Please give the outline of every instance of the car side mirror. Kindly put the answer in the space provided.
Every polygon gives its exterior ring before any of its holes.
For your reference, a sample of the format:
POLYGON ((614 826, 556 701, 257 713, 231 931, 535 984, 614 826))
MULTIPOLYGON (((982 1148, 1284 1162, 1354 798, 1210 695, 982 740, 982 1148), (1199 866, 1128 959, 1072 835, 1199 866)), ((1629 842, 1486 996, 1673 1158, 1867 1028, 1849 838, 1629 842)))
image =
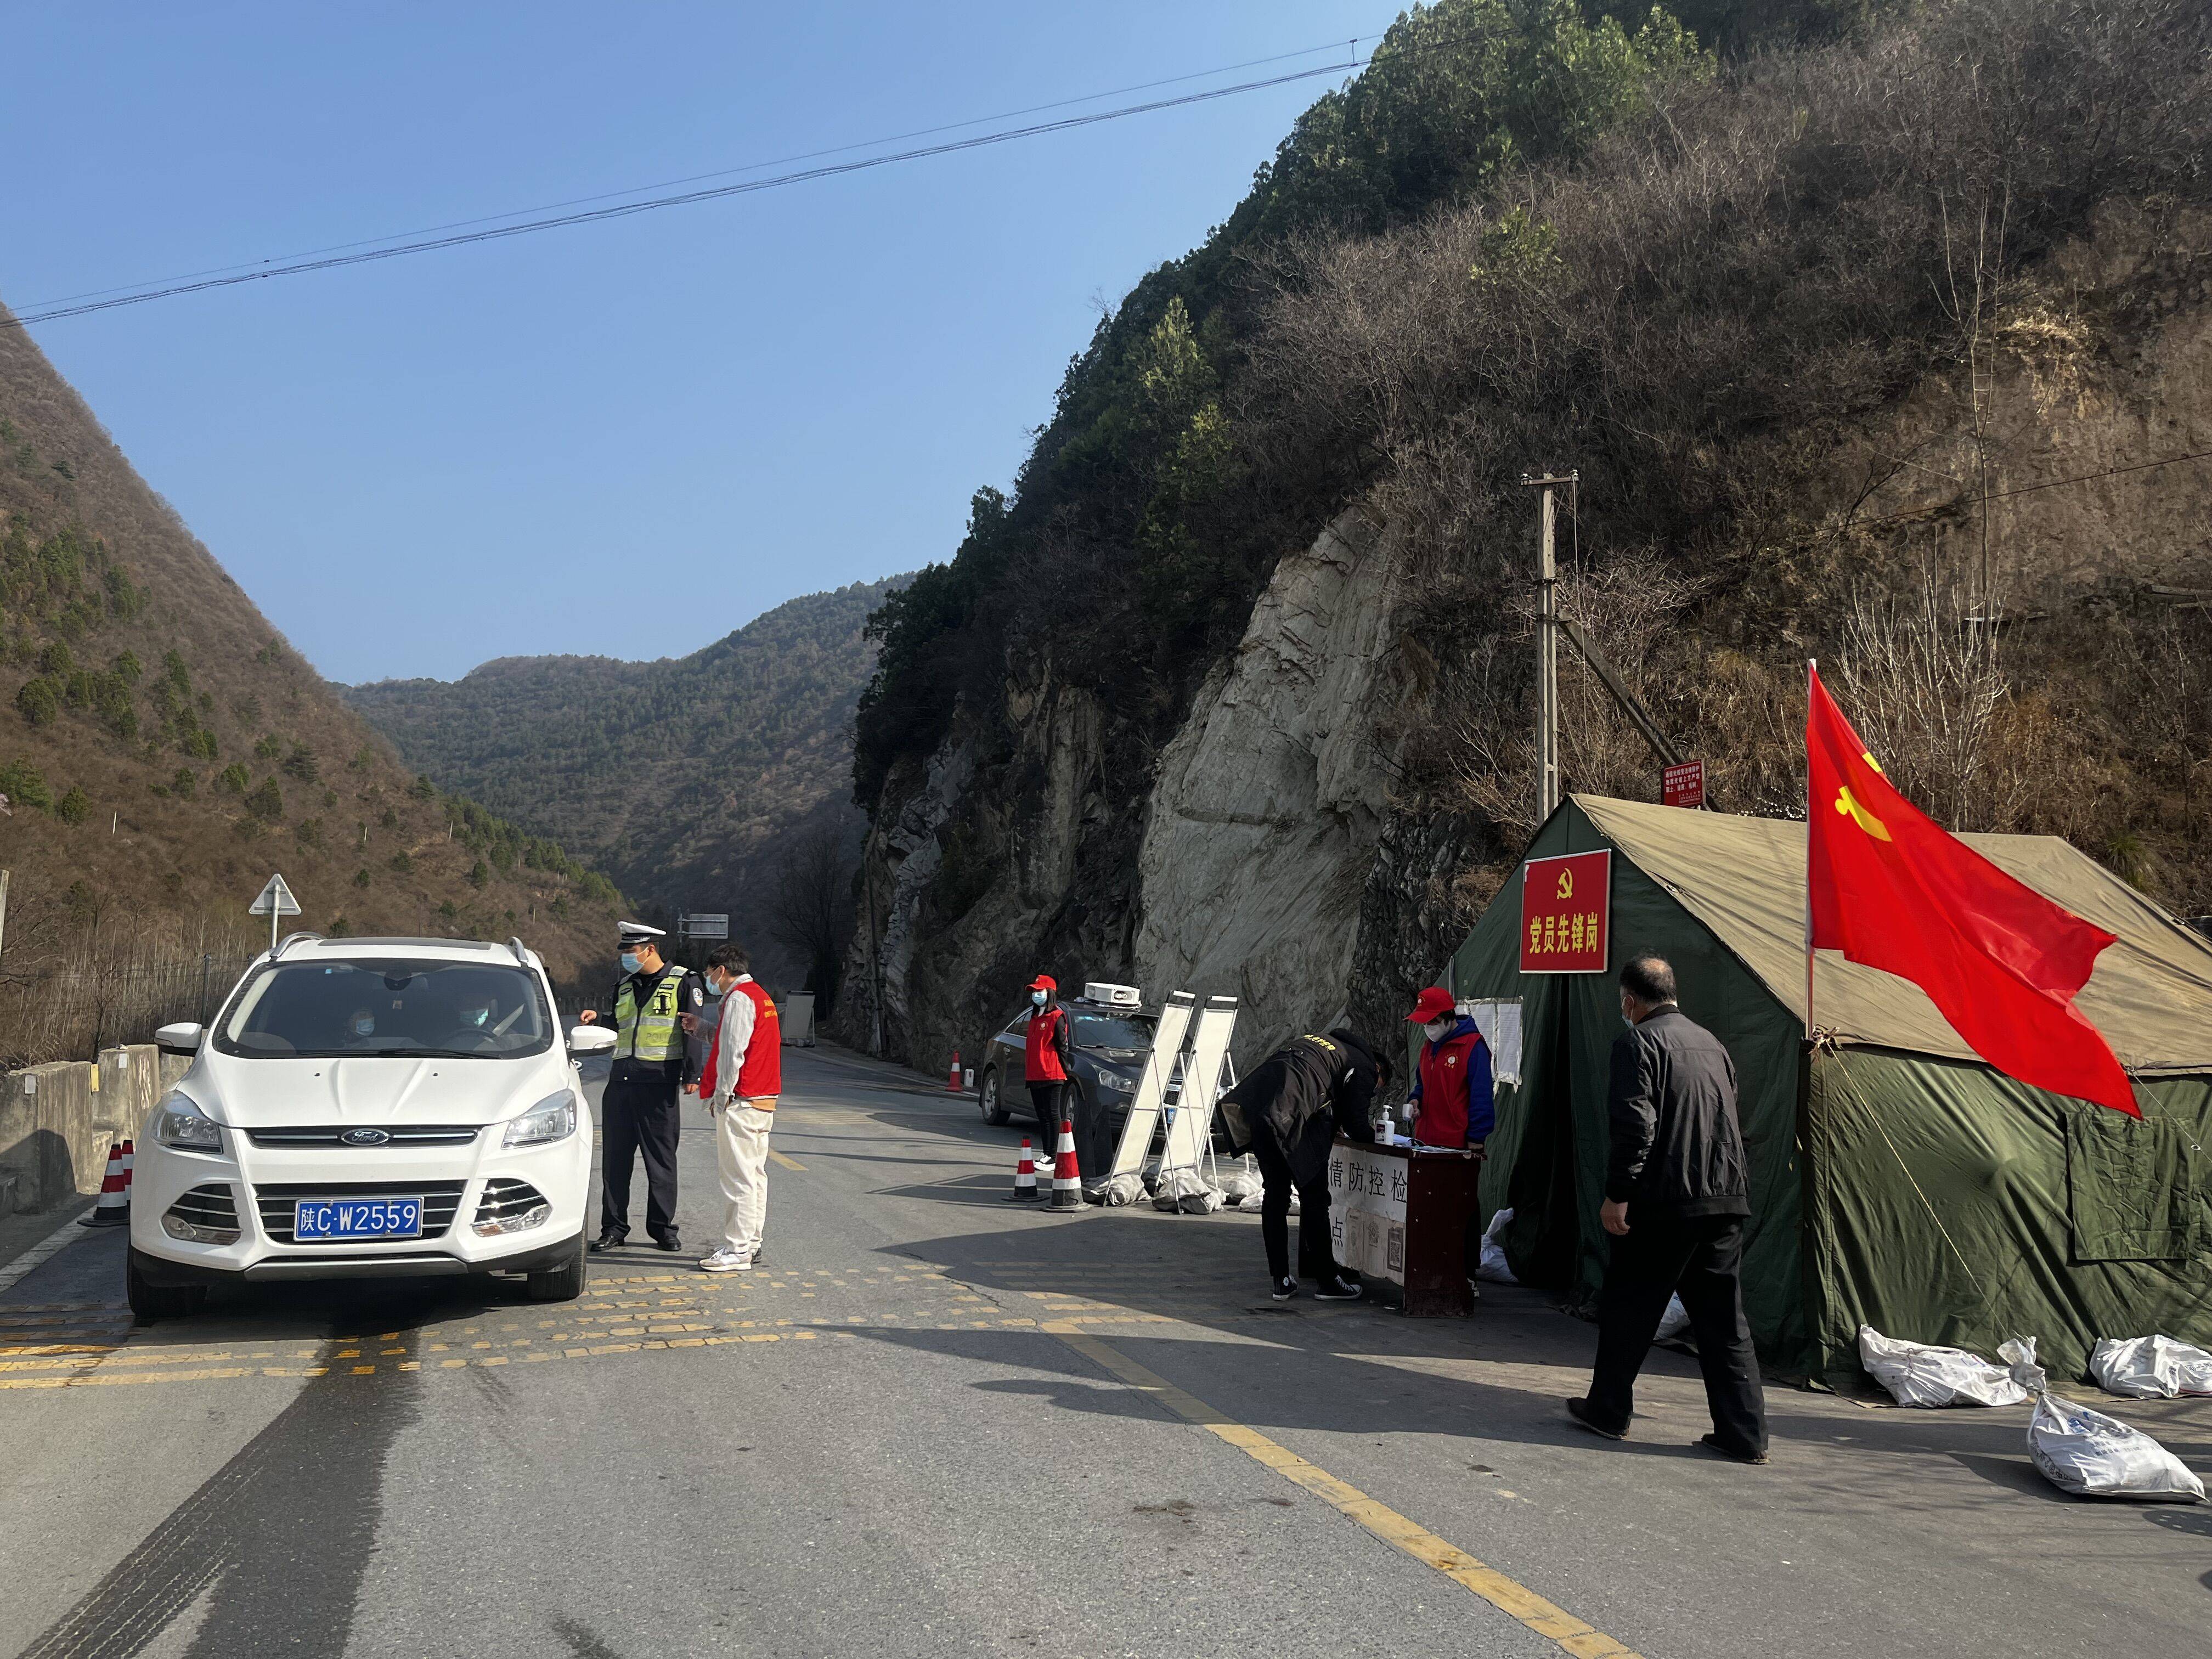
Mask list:
POLYGON ((588 1054, 611 1052, 617 1044, 617 1033, 603 1024, 578 1024, 570 1028, 568 1034, 568 1043, 570 1053, 577 1054, 588 1054))
POLYGON ((161 1026, 155 1034, 155 1045, 161 1053, 188 1056, 197 1053, 204 1039, 204 1027, 198 1023, 184 1022, 161 1026))

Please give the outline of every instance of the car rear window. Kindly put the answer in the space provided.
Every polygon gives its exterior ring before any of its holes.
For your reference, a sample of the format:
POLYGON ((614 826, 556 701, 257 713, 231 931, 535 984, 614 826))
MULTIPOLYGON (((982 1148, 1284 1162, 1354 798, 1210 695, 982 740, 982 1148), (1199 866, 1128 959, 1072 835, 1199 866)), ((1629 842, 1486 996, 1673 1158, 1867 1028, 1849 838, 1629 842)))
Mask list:
POLYGON ((546 1052, 553 1026, 536 975, 518 968, 468 962, 389 959, 335 962, 327 959, 264 964, 246 981, 219 1018, 213 1044, 220 1053, 245 1057, 509 1058, 546 1052))

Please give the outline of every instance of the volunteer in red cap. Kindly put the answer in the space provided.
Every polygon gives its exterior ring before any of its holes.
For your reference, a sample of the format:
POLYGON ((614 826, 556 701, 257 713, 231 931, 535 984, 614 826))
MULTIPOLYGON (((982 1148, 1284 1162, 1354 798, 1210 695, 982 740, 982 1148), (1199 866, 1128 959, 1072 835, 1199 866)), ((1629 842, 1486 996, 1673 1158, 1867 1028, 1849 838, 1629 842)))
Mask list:
POLYGON ((1453 994, 1443 987, 1429 987, 1421 992, 1407 1021, 1421 1026, 1425 1035, 1409 1101, 1418 1108, 1412 1133, 1416 1142, 1431 1146, 1480 1149, 1494 1125, 1493 1083, 1491 1054, 1474 1019, 1457 1012, 1453 994))
POLYGON ((1048 1157, 1053 1153, 1062 1115, 1064 1096, 1073 1062, 1071 1023, 1066 1011, 1058 1004, 1056 980, 1042 973, 1031 981, 1029 989, 1032 1006, 1025 1029, 1024 1076, 1037 1121, 1043 1133, 1042 1152, 1048 1157))

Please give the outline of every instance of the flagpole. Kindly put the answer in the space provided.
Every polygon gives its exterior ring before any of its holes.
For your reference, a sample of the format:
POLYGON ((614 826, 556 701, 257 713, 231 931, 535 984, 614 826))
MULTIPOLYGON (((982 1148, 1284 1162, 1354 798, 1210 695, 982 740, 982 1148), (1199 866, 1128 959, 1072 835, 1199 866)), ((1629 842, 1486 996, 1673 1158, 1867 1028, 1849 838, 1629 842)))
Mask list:
MULTIPOLYGON (((1807 830, 1805 882, 1806 1036, 1808 1046, 1813 1042, 1814 1032, 1814 955, 1812 906, 1812 836, 1814 829, 1810 753, 1808 746, 1807 759, 1806 802, 1807 809, 1807 830)), ((1817 659, 1807 659, 1808 727, 1809 732, 1813 691, 1817 672, 1817 659)))

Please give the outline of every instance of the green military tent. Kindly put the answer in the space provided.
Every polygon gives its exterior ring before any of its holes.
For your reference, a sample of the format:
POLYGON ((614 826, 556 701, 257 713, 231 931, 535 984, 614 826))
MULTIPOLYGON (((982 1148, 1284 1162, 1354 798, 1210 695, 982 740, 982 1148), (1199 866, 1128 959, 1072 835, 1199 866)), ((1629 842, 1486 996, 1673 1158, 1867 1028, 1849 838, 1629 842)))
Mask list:
MULTIPOLYGON (((1574 795, 1544 823, 1528 858, 1611 849, 1609 966, 1650 949, 1674 963, 1685 1012, 1720 1036, 1735 1058, 1753 1188, 1744 1271, 1747 1310, 1762 1358, 1778 1370, 1840 1382, 1855 1375, 1856 1329, 1991 1352, 2007 1335, 2034 1335, 2055 1374, 2081 1375, 2096 1338, 2163 1334, 2212 1346, 2212 969, 2205 941, 2066 842, 2047 836, 1972 835, 1961 839, 2017 878, 2117 937, 2077 1000, 2135 1078, 2142 1121, 2021 1085, 1978 1060, 1916 985, 1821 952, 1814 993, 1817 1042, 1806 1042, 1805 824, 1574 795)), ((1515 1209, 1503 1242, 1517 1276, 1586 1304, 1601 1277, 1607 1239, 1597 1224, 1606 1154, 1607 1051, 1621 1028, 1614 975, 1524 974, 1520 970, 1521 872, 1516 870, 1451 962, 1450 987, 1501 1024, 1518 1018, 1520 1082, 1503 1086, 1483 1188, 1484 1210, 1515 1209)))

